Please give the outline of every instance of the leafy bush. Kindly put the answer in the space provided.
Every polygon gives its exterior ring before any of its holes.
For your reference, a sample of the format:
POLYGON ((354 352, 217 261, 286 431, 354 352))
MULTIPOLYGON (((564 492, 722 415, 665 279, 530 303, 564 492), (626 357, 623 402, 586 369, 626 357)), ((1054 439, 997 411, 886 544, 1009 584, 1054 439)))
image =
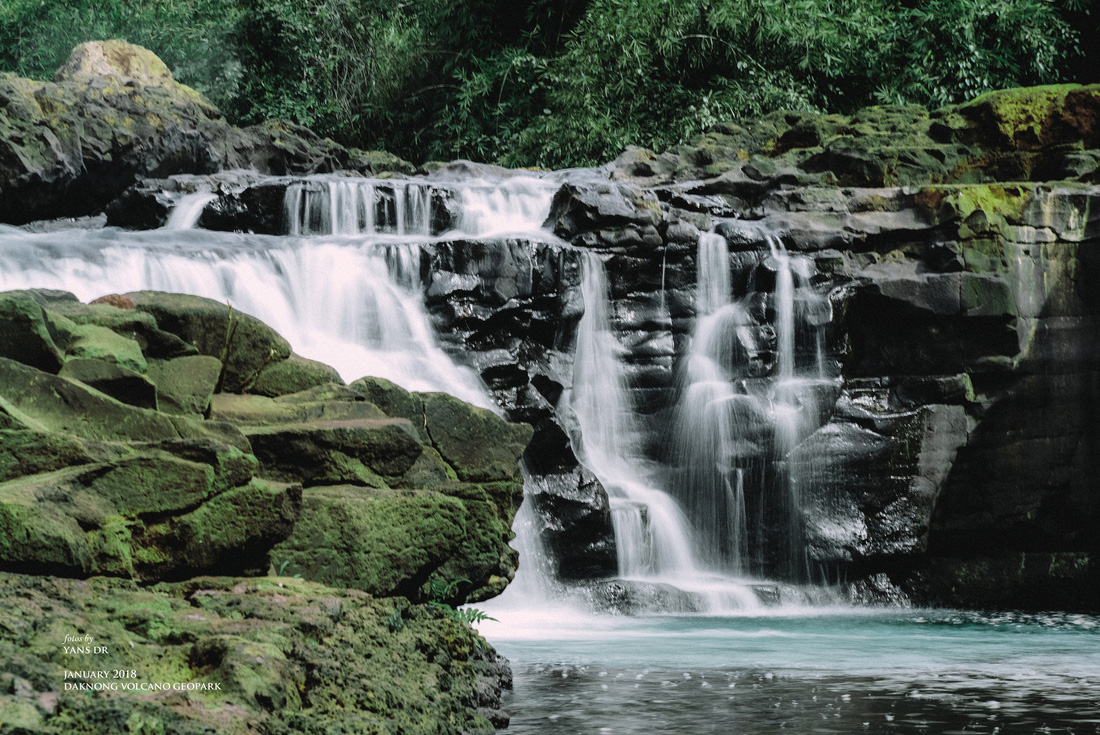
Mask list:
POLYGON ((410 159, 465 157, 514 165, 554 167, 595 164, 613 158, 627 144, 661 149, 691 137, 719 121, 760 115, 782 109, 848 112, 866 104, 914 102, 932 106, 959 101, 994 88, 1063 81, 1070 70, 1095 75, 1088 63, 1073 67, 1081 33, 1097 38, 1096 23, 1085 0, 709 0, 316 0, 3 0, 0 4, 0 68, 46 79, 79 41, 120 36, 149 47, 166 61, 180 80, 202 90, 236 122, 250 123, 273 117, 288 118, 352 146, 386 149, 410 159))
POLYGON ((240 121, 255 122, 274 117, 288 118, 347 144, 376 145, 385 142, 387 127, 397 122, 392 111, 414 92, 412 87, 427 67, 423 33, 416 16, 403 4, 381 0, 319 0, 305 4, 299 0, 254 0, 243 18, 239 40, 246 77, 232 111, 240 121))

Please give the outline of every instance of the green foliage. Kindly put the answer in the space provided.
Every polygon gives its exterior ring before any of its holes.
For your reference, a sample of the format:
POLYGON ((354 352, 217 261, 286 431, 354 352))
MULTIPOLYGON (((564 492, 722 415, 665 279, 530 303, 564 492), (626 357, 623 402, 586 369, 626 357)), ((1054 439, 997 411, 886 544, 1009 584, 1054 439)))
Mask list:
POLYGON ((455 598, 458 588, 462 584, 473 584, 467 579, 460 579, 449 582, 444 582, 438 579, 432 579, 429 584, 429 594, 428 603, 442 610, 454 619, 470 624, 475 624, 488 620, 497 621, 485 612, 476 608, 456 608, 451 605, 447 601, 455 598))
POLYGON ((237 122, 250 123, 273 117, 290 119, 351 146, 386 149, 413 160, 465 157, 513 165, 553 167, 594 164, 613 158, 626 144, 661 149, 692 137, 717 122, 786 110, 848 112, 868 104, 913 102, 932 106, 961 101, 993 88, 1065 81, 1070 72, 1094 74, 1089 64, 1075 65, 1081 36, 1096 38, 1096 20, 1083 0, 710 0, 384 0, 6 0, 0 4, 0 68, 39 78, 48 77, 78 41, 118 36, 146 46, 164 58, 179 79, 205 92, 237 122))
POLYGON ((878 96, 883 101, 916 101, 933 107, 967 100, 994 89, 1055 81, 1068 53, 1076 48, 1076 36, 1055 5, 1047 0, 927 0, 904 13, 899 18, 904 51, 893 88, 884 88, 878 96))
POLYGON ((3 0, 0 4, 0 69, 37 79, 48 79, 68 58, 73 47, 86 41, 122 38, 150 49, 168 65, 176 79, 197 89, 219 106, 224 106, 239 95, 243 69, 238 59, 234 33, 243 11, 234 0, 41 0, 3 0))
POLYGON ((411 87, 424 73, 427 60, 420 23, 404 4, 390 0, 319 0, 307 3, 296 0, 252 0, 244 17, 239 36, 241 57, 246 73, 241 93, 232 109, 238 119, 254 123, 269 118, 286 118, 313 128, 343 143, 376 146, 385 139, 375 133, 395 123, 393 110, 412 93, 411 87))

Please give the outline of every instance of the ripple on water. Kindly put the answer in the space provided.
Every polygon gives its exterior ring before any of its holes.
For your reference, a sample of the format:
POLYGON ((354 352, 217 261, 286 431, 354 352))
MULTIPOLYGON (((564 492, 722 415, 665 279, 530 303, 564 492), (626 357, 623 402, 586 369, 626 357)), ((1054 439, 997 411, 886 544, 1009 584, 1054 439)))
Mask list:
POLYGON ((555 640, 548 630, 542 640, 521 639, 493 641, 514 662, 515 688, 504 705, 513 717, 509 732, 524 735, 548 733, 690 733, 697 735, 736 733, 914 733, 1011 735, 1040 732, 1100 735, 1100 630, 1094 617, 1053 613, 1038 615, 916 611, 871 614, 721 619, 711 618, 618 619, 607 641, 598 638, 605 621, 595 621, 591 638, 555 640), (743 635, 767 630, 778 635, 743 635))

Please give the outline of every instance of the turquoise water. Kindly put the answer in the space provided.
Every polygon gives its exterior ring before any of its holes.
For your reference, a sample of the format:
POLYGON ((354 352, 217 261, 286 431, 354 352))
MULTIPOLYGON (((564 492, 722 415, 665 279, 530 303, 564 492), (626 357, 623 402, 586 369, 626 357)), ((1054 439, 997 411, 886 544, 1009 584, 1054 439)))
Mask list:
POLYGON ((1100 733, 1100 619, 1092 616, 1058 614, 1032 615, 1012 614, 990 615, 954 611, 845 609, 735 616, 586 617, 575 613, 544 611, 531 617, 502 611, 501 623, 482 625, 484 635, 513 663, 514 688, 505 701, 513 733, 754 733, 970 733, 1100 733))

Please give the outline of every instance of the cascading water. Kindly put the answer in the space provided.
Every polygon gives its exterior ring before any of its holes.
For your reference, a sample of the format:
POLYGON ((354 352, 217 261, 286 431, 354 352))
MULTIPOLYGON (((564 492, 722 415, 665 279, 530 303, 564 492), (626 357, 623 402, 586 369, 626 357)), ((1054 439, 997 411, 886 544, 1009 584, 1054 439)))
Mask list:
POLYGON ((436 343, 418 294, 396 282, 391 272, 410 272, 399 265, 414 255, 406 246, 389 243, 337 243, 325 238, 296 239, 285 243, 277 238, 208 233, 126 233, 103 231, 60 235, 26 235, 4 247, 0 255, 0 290, 23 288, 51 288, 69 291, 86 300, 108 293, 149 289, 202 296, 231 304, 233 308, 258 317, 290 341, 301 355, 333 365, 347 381, 368 375, 390 379, 412 390, 443 390, 477 405, 491 405, 474 372, 454 365, 436 343))
POLYGON ((634 423, 634 412, 625 389, 620 347, 611 328, 608 310, 608 285, 603 264, 595 255, 589 255, 582 263, 582 295, 586 309, 579 325, 574 370, 575 379, 569 403, 577 419, 581 434, 574 443, 580 448, 580 459, 600 480, 610 496, 620 575, 627 577, 661 578, 695 574, 686 520, 671 498, 655 487, 646 475, 638 446, 640 433, 634 423))
POLYGON ((9 232, 0 251, 0 289, 51 288, 69 291, 86 300, 108 293, 148 289, 192 294, 230 303, 234 308, 262 319, 285 337, 301 355, 333 365, 347 381, 366 375, 387 378, 411 390, 448 392, 473 404, 496 408, 474 371, 456 365, 437 345, 419 294, 419 243, 430 237, 433 201, 448 195, 456 204, 448 228, 453 236, 478 236, 479 231, 538 231, 547 213, 554 184, 524 177, 501 181, 495 194, 493 182, 480 180, 469 195, 459 185, 446 189, 421 182, 321 177, 290 183, 284 199, 288 238, 192 231, 211 194, 188 195, 179 202, 166 229, 151 232, 93 231, 39 234, 9 232), (503 208, 494 216, 495 203, 503 208))
POLYGON ((172 230, 185 230, 194 228, 201 216, 207 204, 216 199, 217 195, 207 192, 198 192, 183 196, 172 210, 165 225, 165 229, 172 230))
MULTIPOLYGON (((519 176, 499 181, 440 182, 314 177, 289 184, 284 199, 288 238, 188 230, 136 233, 113 230, 8 235, 0 254, 0 288, 58 288, 86 300, 106 293, 149 289, 188 293, 224 301, 271 324, 303 355, 333 365, 348 381, 367 374, 386 378, 413 390, 444 390, 476 405, 493 406, 474 372, 454 365, 436 344, 421 301, 419 276, 421 248, 437 240, 539 233, 555 189, 554 181, 519 176)), ((796 365, 799 286, 807 264, 775 248, 774 323, 760 324, 750 298, 733 299, 728 255, 723 238, 707 234, 700 240, 697 323, 686 365, 676 442, 678 470, 670 473, 643 458, 643 440, 626 384, 622 349, 611 326, 608 284, 602 261, 591 253, 583 255, 581 293, 586 309, 579 324, 573 386, 560 406, 572 409, 580 431, 573 441, 584 464, 600 479, 611 499, 620 577, 664 583, 695 592, 709 609, 753 606, 757 600, 736 577, 765 572, 763 526, 776 511, 765 506, 760 489, 770 482, 796 499, 798 479, 778 469, 798 442, 807 396, 798 388, 802 370, 796 365), (757 357, 776 344, 775 376, 760 378, 757 357)), ((192 227, 211 195, 199 194, 181 199, 174 223, 192 227)), ((537 556, 538 519, 526 511, 517 525, 530 554, 537 556)), ((784 505, 791 521, 787 537, 795 538, 797 502, 784 505)))
POLYGON ((712 611, 753 608, 759 603, 752 591, 737 580, 709 573, 701 563, 688 520, 674 499, 657 484, 657 468, 650 468, 640 449, 640 433, 627 389, 621 348, 612 329, 609 311, 609 290, 603 262, 590 253, 582 261, 582 295, 586 309, 579 325, 572 391, 563 398, 576 417, 580 435, 573 440, 579 458, 595 474, 609 494, 615 538, 619 575, 624 579, 667 584, 692 594, 700 608, 712 611))
POLYGON ((701 556, 709 568, 733 574, 779 575, 794 582, 809 579, 803 536, 801 493, 806 480, 796 470, 804 463, 791 461, 800 441, 818 425, 818 394, 836 384, 827 374, 823 330, 830 318, 827 298, 809 287, 814 265, 810 259, 790 256, 777 239, 768 237, 769 253, 750 275, 748 292, 734 300, 729 255, 725 239, 713 233, 701 236, 698 249, 697 319, 682 372, 669 479, 674 494, 682 503, 696 535, 701 556))
POLYGON ((425 236, 453 232, 476 237, 537 230, 545 219, 556 187, 552 181, 530 177, 519 176, 501 180, 478 179, 457 185, 442 182, 320 177, 294 182, 285 190, 284 207, 288 235, 315 234, 425 236))

